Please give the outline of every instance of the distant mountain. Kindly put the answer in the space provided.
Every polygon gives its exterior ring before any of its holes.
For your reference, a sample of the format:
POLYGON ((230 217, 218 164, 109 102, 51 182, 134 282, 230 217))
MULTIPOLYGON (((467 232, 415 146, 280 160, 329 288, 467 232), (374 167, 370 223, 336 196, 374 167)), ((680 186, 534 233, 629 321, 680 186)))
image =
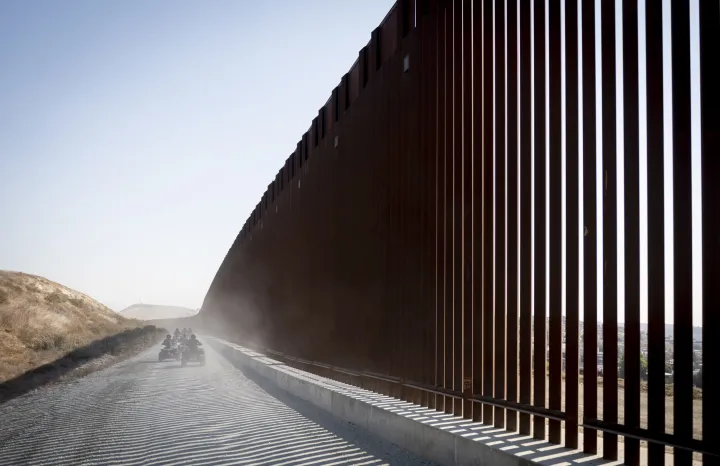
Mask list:
POLYGON ((169 319, 189 317, 197 314, 198 310, 177 306, 171 306, 147 304, 134 304, 119 312, 122 316, 142 320, 169 319))

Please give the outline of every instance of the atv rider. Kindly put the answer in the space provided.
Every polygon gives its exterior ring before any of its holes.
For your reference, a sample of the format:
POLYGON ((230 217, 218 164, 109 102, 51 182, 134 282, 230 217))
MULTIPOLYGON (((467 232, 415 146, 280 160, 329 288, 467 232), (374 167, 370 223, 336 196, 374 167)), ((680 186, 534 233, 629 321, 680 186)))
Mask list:
POLYGON ((174 338, 177 340, 179 337, 181 332, 180 332, 179 328, 176 328, 175 332, 174 330, 174 338))
POLYGON ((165 339, 162 343, 164 349, 171 349, 174 345, 173 339, 172 338, 170 334, 167 334, 165 339))
POLYGON ((196 337, 193 333, 190 338, 186 343, 186 345, 189 351, 193 352, 197 352, 197 351, 202 344, 196 337))

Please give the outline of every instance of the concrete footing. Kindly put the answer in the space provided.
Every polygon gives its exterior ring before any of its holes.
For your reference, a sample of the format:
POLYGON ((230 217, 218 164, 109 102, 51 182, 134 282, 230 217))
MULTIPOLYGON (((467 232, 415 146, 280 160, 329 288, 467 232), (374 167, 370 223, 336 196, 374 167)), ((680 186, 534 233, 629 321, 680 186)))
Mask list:
POLYGON ((257 374, 290 394, 305 400, 339 418, 357 425, 376 435, 394 443, 436 463, 444 465, 481 465, 504 466, 533 465, 610 464, 600 458, 529 437, 427 408, 293 368, 249 349, 216 338, 206 338, 209 344, 234 363, 257 374))

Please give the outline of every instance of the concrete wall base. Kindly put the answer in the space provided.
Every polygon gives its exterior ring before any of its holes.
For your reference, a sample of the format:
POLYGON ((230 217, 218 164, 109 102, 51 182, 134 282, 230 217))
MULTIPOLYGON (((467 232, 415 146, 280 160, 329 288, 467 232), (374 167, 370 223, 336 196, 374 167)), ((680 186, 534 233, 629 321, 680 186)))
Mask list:
POLYGON ((286 392, 305 400, 345 421, 351 422, 418 455, 443 465, 471 465, 516 466, 537 464, 548 465, 565 465, 576 464, 593 465, 610 463, 597 457, 494 427, 417 405, 293 368, 249 349, 215 338, 207 337, 206 341, 232 362, 259 375, 286 392))

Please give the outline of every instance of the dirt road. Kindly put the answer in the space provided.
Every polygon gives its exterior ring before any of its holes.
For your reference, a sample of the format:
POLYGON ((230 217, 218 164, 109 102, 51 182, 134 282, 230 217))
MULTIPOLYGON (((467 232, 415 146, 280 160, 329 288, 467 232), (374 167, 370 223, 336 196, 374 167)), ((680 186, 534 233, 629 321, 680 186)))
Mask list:
POLYGON ((203 367, 193 364, 181 369, 179 361, 157 362, 157 348, 71 383, 59 385, 27 394, 0 405, 0 464, 67 465, 85 464, 124 465, 303 464, 323 465, 366 464, 416 465, 429 463, 350 424, 342 422, 298 400, 280 400, 268 394, 206 344, 207 364, 203 367))

